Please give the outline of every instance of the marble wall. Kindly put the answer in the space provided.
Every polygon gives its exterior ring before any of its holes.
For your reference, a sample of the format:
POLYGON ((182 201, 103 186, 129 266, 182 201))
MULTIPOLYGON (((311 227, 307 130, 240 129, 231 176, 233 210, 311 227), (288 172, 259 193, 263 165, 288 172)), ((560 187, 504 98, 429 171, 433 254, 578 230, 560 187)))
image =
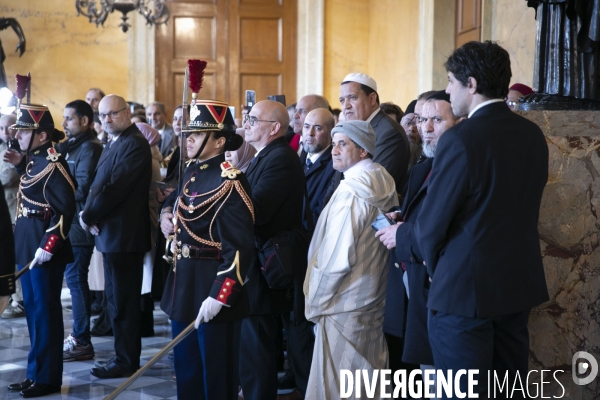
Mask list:
MULTIPOLYGON (((600 205, 600 112, 528 111, 520 113, 538 124, 544 132, 549 149, 549 178, 542 201, 540 216, 539 231, 550 301, 534 309, 530 317, 530 369, 565 370, 558 375, 566 393, 560 398, 592 400, 600 397, 600 378, 585 386, 575 386, 571 377, 571 359, 576 351, 590 352, 600 363, 600 245, 598 212, 600 205)), ((561 396, 563 389, 557 384, 547 386, 546 396, 561 396)))
POLYGON ((20 59, 14 50, 19 40, 10 28, 0 32, 3 47, 7 55, 4 65, 8 78, 10 90, 14 90, 14 75, 32 73, 32 102, 49 106, 57 125, 61 124, 64 105, 75 99, 84 99, 89 87, 101 87, 107 93, 117 93, 128 97, 129 85, 129 53, 128 34, 123 33, 117 26, 121 19, 115 14, 110 16, 103 27, 98 28, 82 16, 78 16, 73 0, 36 1, 32 0, 0 1, 0 15, 4 17, 15 17, 22 26, 27 42, 27 51, 20 59))

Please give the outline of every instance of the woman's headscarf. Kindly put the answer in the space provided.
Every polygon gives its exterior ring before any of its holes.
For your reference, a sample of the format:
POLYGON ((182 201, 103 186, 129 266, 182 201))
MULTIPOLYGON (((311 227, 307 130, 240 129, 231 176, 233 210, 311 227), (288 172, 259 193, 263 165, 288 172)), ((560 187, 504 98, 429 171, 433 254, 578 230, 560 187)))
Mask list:
POLYGON ((140 122, 136 123, 135 123, 137 127, 144 136, 148 141, 150 146, 157 145, 161 138, 159 132, 155 129, 146 123, 140 122))
MULTIPOLYGON (((253 158, 256 152, 255 148, 249 144, 244 140, 241 146, 238 150, 236 150, 238 160, 236 166, 239 169, 243 172, 245 172, 253 158)), ((244 129, 239 127, 236 131, 236 134, 240 135, 244 139, 244 129)))

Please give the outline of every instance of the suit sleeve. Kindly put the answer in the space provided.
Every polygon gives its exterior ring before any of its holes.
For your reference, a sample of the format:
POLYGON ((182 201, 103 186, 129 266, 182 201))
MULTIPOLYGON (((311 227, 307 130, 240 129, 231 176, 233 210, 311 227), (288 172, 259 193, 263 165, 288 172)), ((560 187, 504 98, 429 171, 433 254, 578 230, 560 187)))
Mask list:
MULTIPOLYGON (((383 166, 386 170, 394 179, 397 185, 406 175, 409 158, 409 150, 405 132, 400 126, 398 131, 384 119, 380 124, 386 124, 388 129, 377 135, 376 146, 376 151, 373 160, 383 166)), ((397 187, 395 191, 400 192, 403 188, 397 187)))
POLYGON ((239 296, 248 270, 252 261, 254 252, 254 227, 251 213, 237 189, 233 188, 230 195, 218 213, 215 222, 217 231, 222 244, 221 255, 223 262, 219 267, 217 275, 209 295, 227 306, 233 305, 239 296))
MULTIPOLYGON (((90 193, 82 218, 85 223, 89 225, 94 225, 119 206, 130 195, 129 188, 134 187, 136 182, 144 177, 147 169, 151 168, 151 155, 148 143, 143 143, 135 138, 130 136, 126 142, 121 144, 121 147, 115 157, 116 161, 113 165, 108 179, 101 188, 97 188, 93 193, 90 193)), ((99 179, 97 175, 95 179, 99 179)))
POLYGON ((255 213, 255 225, 259 226, 268 224, 272 219, 275 214, 286 200, 290 192, 299 184, 303 185, 304 181, 299 182, 288 177, 296 176, 297 166, 293 163, 299 163, 298 158, 285 157, 285 154, 279 154, 276 156, 263 159, 267 164, 260 172, 260 178, 252 188, 252 201, 254 205, 255 213))
POLYGON ((416 239, 414 222, 405 222, 399 226, 396 232, 396 246, 395 251, 397 260, 403 262, 410 262, 420 264, 423 262, 423 257, 416 239))
POLYGON ((428 191, 415 225, 415 236, 430 276, 434 278, 434 273, 440 253, 449 240, 448 233, 455 216, 469 194, 469 173, 466 147, 460 138, 452 131, 444 134, 439 140, 428 186, 428 191))
POLYGON ((76 210, 75 201, 75 192, 71 184, 76 186, 76 182, 68 175, 68 167, 65 162, 63 166, 64 173, 56 166, 49 177, 44 190, 44 195, 52 210, 52 216, 50 220, 49 227, 41 241, 39 247, 50 253, 54 254, 62 247, 71 227, 72 222, 76 210))
POLYGON ((85 202, 89 192, 96 166, 102 152, 102 147, 93 142, 89 141, 82 144, 81 156, 75 176, 78 186, 75 195, 75 200, 78 202, 85 202))

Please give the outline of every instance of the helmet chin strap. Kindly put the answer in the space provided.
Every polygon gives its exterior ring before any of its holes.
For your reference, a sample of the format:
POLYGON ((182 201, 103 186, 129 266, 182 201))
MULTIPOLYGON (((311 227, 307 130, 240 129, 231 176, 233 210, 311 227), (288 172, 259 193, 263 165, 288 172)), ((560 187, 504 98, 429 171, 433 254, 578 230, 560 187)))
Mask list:
POLYGON ((202 144, 200 148, 196 154, 193 158, 198 160, 204 149, 212 132, 211 131, 207 131, 202 144))

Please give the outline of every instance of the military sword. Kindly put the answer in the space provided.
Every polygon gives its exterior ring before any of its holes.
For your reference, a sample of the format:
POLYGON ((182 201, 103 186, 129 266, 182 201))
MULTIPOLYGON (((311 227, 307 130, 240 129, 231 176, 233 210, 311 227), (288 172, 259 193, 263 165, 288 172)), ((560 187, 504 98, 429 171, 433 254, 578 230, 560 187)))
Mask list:
POLYGON ((23 268, 15 274, 15 281, 20 278, 27 272, 28 272, 30 268, 29 268, 33 260, 32 261, 25 265, 25 267, 23 268))
POLYGON ((158 360, 162 358, 172 349, 192 332, 195 330, 195 320, 187 327, 164 348, 160 351, 153 357, 143 366, 124 382, 108 396, 103 399, 106 400, 113 400, 136 380, 145 373, 145 371, 155 364, 158 360))

